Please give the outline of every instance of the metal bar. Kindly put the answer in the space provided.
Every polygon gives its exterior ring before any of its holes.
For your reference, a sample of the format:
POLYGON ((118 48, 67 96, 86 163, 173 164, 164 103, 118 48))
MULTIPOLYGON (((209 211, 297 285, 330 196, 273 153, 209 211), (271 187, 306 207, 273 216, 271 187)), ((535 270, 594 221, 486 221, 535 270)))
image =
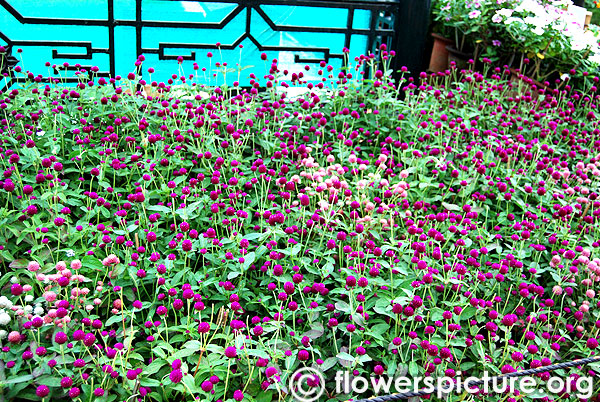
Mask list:
MULTIPOLYGON (((10 44, 26 46, 83 47, 87 50, 85 54, 69 53, 61 53, 56 49, 52 49, 52 58, 81 59, 91 60, 95 53, 109 54, 109 66, 107 75, 116 76, 116 50, 115 26, 135 27, 135 45, 137 56, 145 53, 158 55, 158 60, 175 60, 178 56, 165 54, 165 49, 215 49, 217 44, 199 43, 191 44, 158 42, 157 48, 144 48, 143 43, 144 28, 167 28, 214 29, 223 30, 246 9, 245 31, 232 43, 219 45, 223 49, 230 50, 235 48, 248 38, 260 51, 281 51, 322 53, 325 62, 331 59, 341 59, 346 67, 347 59, 343 53, 331 53, 331 49, 324 47, 265 46, 260 43, 252 34, 252 9, 256 11, 273 32, 312 32, 344 35, 344 46, 350 48, 353 34, 368 38, 365 53, 371 52, 375 41, 397 44, 398 20, 397 16, 401 4, 399 0, 277 0, 216 0, 220 3, 236 5, 220 22, 174 21, 164 21, 144 20, 142 10, 143 0, 135 0, 135 20, 115 19, 115 0, 107 0, 107 20, 94 19, 84 20, 65 18, 50 18, 26 17, 11 5, 8 0, 0 0, 0 5, 20 23, 24 25, 51 25, 103 27, 108 29, 108 48, 93 48, 93 42, 26 40, 12 40, 0 31, 0 38, 10 44), (277 25, 262 7, 269 5, 346 9, 347 15, 345 27, 325 27, 286 25, 277 25), (355 10, 367 10, 371 13, 368 29, 354 28, 355 10), (383 14, 392 16, 389 20, 379 17, 383 14), (387 23, 377 24, 385 19, 387 23)), ((322 59, 312 58, 301 58, 297 53, 294 58, 296 63, 318 63, 322 59)), ((187 56, 183 56, 184 60, 195 60, 196 54, 193 50, 187 56)), ((183 1, 198 1, 196 0, 179 0, 183 1)))
POLYGON ((114 30, 115 26, 114 15, 114 0, 108 0, 107 5, 107 14, 109 25, 108 29, 109 41, 109 47, 110 51, 109 54, 110 72, 113 77, 116 75, 115 45, 115 34, 114 30))

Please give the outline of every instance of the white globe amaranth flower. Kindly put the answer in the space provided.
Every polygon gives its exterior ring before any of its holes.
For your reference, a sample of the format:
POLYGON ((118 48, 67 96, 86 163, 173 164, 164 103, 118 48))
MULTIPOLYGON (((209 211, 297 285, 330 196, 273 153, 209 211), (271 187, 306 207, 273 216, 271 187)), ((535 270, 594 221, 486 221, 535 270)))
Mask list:
POLYGON ((13 305, 12 301, 10 300, 5 296, 0 296, 0 308, 11 308, 13 305))
POLYGON ((37 306, 36 308, 35 306, 33 313, 40 316, 44 314, 45 312, 45 311, 41 306, 37 306))
POLYGON ((17 276, 12 276, 10 280, 12 284, 18 283, 19 280, 17 276))
POLYGON ((33 295, 26 295, 25 297, 25 301, 29 303, 33 301, 34 299, 33 295))
POLYGON ((33 307, 30 305, 26 305, 23 309, 27 314, 31 314, 33 311, 33 307))
POLYGON ((0 330, 0 340, 2 340, 6 338, 7 338, 8 334, 9 333, 5 330, 0 330))
POLYGON ((0 325, 6 325, 10 323, 11 319, 11 318, 6 312, 2 312, 1 314, 0 312, 0 325))

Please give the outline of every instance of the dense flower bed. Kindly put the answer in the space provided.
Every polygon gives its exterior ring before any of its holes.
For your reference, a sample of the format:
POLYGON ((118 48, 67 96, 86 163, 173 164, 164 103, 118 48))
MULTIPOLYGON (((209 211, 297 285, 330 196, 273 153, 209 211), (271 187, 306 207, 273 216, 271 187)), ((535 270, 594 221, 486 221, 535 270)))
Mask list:
MULTIPOLYGON (((289 399, 288 378, 300 366, 318 367, 331 382, 334 371, 345 369, 354 375, 479 375, 484 369, 497 374, 588 356, 595 352, 600 324, 595 284, 600 278, 598 238, 600 151, 595 77, 587 77, 582 92, 567 85, 558 90, 530 88, 527 78, 512 82, 510 71, 486 65, 485 72, 456 72, 394 83, 385 65, 390 55, 383 49, 383 65, 370 56, 354 61, 354 68, 340 73, 321 63, 322 83, 302 83, 302 73, 281 72, 274 60, 250 90, 196 86, 196 74, 175 76, 171 86, 160 83, 137 92, 138 75, 108 81, 82 70, 78 87, 29 84, 0 95, 2 179, 0 183, 0 254, 5 274, 0 277, 0 396, 27 399, 267 401, 289 399), (374 79, 362 80, 363 67, 374 79), (291 96, 294 88, 305 88, 305 92, 291 96)), ((477 394, 464 399, 515 401, 523 396, 477 394)), ((588 374, 588 366, 562 373, 573 376, 588 374)), ((528 398, 555 399, 541 392, 528 398)), ((335 395, 339 401, 357 395, 335 395)))

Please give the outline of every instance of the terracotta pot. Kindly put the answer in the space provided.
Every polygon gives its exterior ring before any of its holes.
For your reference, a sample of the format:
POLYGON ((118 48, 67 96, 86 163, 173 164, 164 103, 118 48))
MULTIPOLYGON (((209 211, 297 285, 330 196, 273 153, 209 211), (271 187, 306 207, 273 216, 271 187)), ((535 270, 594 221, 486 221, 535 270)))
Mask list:
POLYGON ((468 60, 474 56, 470 53, 465 53, 460 51, 452 46, 447 46, 446 48, 448 52, 448 64, 450 65, 451 62, 454 61, 458 70, 464 69, 468 69, 468 60))
POLYGON ((448 53, 447 46, 453 46, 453 41, 435 33, 431 33, 434 40, 428 71, 438 73, 439 72, 444 71, 448 68, 448 53))

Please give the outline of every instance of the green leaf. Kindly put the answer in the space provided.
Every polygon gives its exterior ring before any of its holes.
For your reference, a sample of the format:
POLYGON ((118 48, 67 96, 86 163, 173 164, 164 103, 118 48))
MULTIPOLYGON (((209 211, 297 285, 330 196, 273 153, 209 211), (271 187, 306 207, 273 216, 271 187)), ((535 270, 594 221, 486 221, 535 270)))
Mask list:
POLYGON ((255 252, 250 252, 244 256, 243 270, 246 271, 254 262, 256 258, 256 256, 255 252))
POLYGON ((161 368, 167 364, 166 360, 162 359, 159 358, 152 361, 148 366, 144 368, 142 374, 145 375, 151 375, 157 373, 161 368))
POLYGON ((30 374, 8 379, 3 381, 2 382, 1 384, 7 385, 11 384, 15 384, 33 380, 33 375, 30 374))
POLYGON ((335 308, 340 311, 347 313, 350 312, 350 307, 347 302, 339 301, 335 303, 335 308))
POLYGON ((412 378, 416 378, 418 376, 419 372, 419 368, 416 362, 415 361, 411 361, 410 363, 409 361, 409 366, 408 371, 410 375, 412 378))

